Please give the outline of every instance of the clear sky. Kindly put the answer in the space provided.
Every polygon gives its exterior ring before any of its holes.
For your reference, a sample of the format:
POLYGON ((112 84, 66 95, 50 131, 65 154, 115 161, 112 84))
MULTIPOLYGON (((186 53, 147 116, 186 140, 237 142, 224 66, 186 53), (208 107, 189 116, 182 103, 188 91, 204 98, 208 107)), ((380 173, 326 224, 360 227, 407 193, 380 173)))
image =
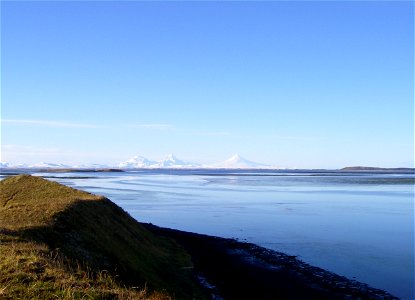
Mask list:
POLYGON ((414 2, 385 1, 225 2, 115 2, 49 1, 15 2, 1 1, 1 160, 12 163, 36 163, 42 161, 71 164, 88 163, 118 163, 138 154, 156 160, 171 152, 185 160, 206 163, 224 160, 235 153, 254 161, 285 167, 332 168, 354 165, 394 167, 414 165, 414 2))

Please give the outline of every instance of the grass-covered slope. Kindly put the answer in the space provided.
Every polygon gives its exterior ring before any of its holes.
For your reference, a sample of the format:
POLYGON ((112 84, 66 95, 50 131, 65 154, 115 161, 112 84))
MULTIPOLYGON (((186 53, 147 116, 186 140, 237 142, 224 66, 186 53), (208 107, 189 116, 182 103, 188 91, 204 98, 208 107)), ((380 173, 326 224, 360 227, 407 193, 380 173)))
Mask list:
POLYGON ((15 176, 0 181, 0 270, 0 297, 12 299, 25 298, 47 299, 66 298, 137 299, 151 297, 158 299, 172 297, 179 299, 201 297, 195 284, 190 270, 192 266, 190 258, 183 248, 172 240, 154 235, 139 224, 120 208, 106 198, 94 195, 37 177, 26 175, 15 176), (145 286, 149 292, 143 291, 145 286))

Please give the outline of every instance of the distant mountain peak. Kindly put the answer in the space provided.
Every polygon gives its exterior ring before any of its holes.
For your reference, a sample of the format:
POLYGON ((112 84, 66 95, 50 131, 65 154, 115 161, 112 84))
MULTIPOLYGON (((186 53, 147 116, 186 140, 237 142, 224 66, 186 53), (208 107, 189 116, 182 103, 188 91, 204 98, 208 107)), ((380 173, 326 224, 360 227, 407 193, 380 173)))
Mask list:
POLYGON ((166 155, 164 159, 161 161, 168 161, 182 163, 182 161, 173 154, 170 154, 166 155))
POLYGON ((237 162, 241 161, 245 161, 247 160, 242 157, 237 153, 234 154, 234 155, 230 157, 227 161, 232 161, 237 162))
POLYGON ((119 168, 192 168, 200 166, 197 164, 186 162, 178 158, 173 154, 168 154, 162 159, 158 161, 153 161, 139 155, 134 156, 133 158, 119 164, 119 168))
POLYGON ((183 166, 187 164, 187 163, 179 159, 172 154, 168 154, 165 158, 159 161, 158 163, 160 167, 166 167, 183 166))
POLYGON ((0 168, 5 168, 9 167, 9 163, 5 162, 0 162, 0 168))
POLYGON ((118 166, 121 168, 145 168, 150 167, 156 163, 155 161, 151 161, 144 157, 139 155, 137 155, 132 158, 124 162, 121 162, 118 166))
POLYGON ((251 161, 248 160, 244 158, 237 153, 236 153, 228 159, 220 163, 212 165, 212 167, 217 168, 228 168, 233 169, 231 168, 239 169, 260 168, 265 168, 269 167, 269 166, 251 161))
POLYGON ((51 163, 45 162, 41 162, 36 164, 30 165, 29 164, 29 168, 47 168, 45 169, 52 168, 67 168, 71 166, 65 164, 51 163))
MULTIPOLYGON (((268 169, 273 167, 267 165, 251 161, 243 157, 238 153, 234 154, 226 160, 215 164, 203 165, 196 163, 186 161, 179 158, 172 153, 168 153, 163 159, 157 160, 152 160, 140 155, 135 155, 131 158, 125 161, 119 163, 117 167, 123 169, 165 169, 163 168, 172 169, 182 169, 205 168, 210 169, 214 168, 223 169, 268 169)), ((64 164, 52 163, 46 163, 44 162, 32 165, 22 164, 17 165, 4 162, 0 162, 0 168, 23 168, 46 169, 78 168, 108 168, 108 165, 96 164, 82 164, 69 166, 64 164)))

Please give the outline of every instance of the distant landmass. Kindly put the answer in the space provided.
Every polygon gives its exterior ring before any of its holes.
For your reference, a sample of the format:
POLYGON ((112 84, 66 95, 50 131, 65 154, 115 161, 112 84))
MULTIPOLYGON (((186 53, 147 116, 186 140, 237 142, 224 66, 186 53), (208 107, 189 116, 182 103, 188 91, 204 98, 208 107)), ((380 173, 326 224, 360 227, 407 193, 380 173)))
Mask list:
POLYGON ((242 157, 238 154, 234 155, 228 159, 222 162, 208 166, 207 167, 215 168, 232 169, 256 169, 267 168, 271 168, 271 166, 254 162, 246 159, 242 157))
POLYGON ((207 169, 211 168, 224 169, 250 169, 271 168, 271 166, 254 162, 246 159, 237 154, 224 161, 208 165, 185 161, 178 158, 172 154, 169 154, 163 159, 159 161, 153 161, 146 158, 142 156, 136 156, 126 161, 119 164, 118 167, 121 168, 131 169, 134 168, 174 168, 179 169, 194 168, 207 169))
POLYGON ((9 169, 35 169, 45 171, 58 171, 59 169, 66 170, 75 170, 79 171, 86 170, 93 170, 97 171, 101 170, 128 169, 213 169, 211 168, 220 169, 276 169, 277 167, 251 161, 237 154, 224 161, 211 164, 201 164, 180 159, 173 154, 169 154, 162 159, 157 161, 138 155, 135 156, 114 166, 98 164, 91 164, 68 166, 70 165, 43 162, 36 164, 15 164, 15 165, 5 162, 0 162, 0 168, 9 169))
POLYGON ((95 164, 93 163, 89 164, 73 165, 54 163, 42 162, 34 164, 11 164, 7 162, 0 162, 0 168, 4 168, 27 169, 89 169, 93 170, 104 169, 114 168, 110 166, 103 164, 95 164))
POLYGON ((171 153, 161 160, 157 161, 153 161, 146 158, 142 156, 136 156, 124 162, 122 162, 117 166, 120 168, 124 168, 128 169, 135 168, 197 168, 202 165, 194 163, 184 161, 178 158, 171 153))
POLYGON ((39 172, 44 172, 59 173, 63 173, 72 172, 79 173, 98 172, 125 172, 121 169, 113 168, 99 168, 95 169, 83 168, 46 168, 44 169, 39 169, 39 172))
MULTIPOLYGON (((64 164, 43 162, 35 164, 11 164, 7 162, 0 162, 0 169, 33 169, 48 172, 63 172, 67 171, 78 172, 110 172, 135 169, 226 169, 279 170, 286 170, 288 169, 256 162, 247 159, 236 153, 225 161, 209 164, 202 164, 194 162, 190 162, 179 158, 172 154, 168 154, 162 159, 157 161, 149 159, 143 156, 137 155, 127 160, 114 165, 96 164, 70 165, 64 164)), ((396 168, 388 168, 364 166, 347 166, 336 171, 369 172, 413 172, 415 169, 402 167, 396 168)), ((331 169, 332 172, 337 170, 331 169)))
POLYGON ((339 170, 344 171, 374 171, 372 172, 381 171, 388 171, 407 172, 414 172, 415 170, 415 168, 387 168, 375 167, 357 166, 354 166, 350 167, 345 167, 339 170))

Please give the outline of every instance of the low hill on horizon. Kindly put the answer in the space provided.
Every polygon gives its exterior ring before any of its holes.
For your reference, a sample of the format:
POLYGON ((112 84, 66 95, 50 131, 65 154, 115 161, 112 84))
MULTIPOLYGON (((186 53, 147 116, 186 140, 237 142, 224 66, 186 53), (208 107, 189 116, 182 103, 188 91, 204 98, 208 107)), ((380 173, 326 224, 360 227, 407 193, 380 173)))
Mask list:
POLYGON ((400 167, 394 168, 373 167, 364 166, 352 166, 348 167, 345 167, 339 170, 342 171, 375 171, 373 172, 380 171, 406 171, 411 172, 415 171, 415 168, 400 167))

